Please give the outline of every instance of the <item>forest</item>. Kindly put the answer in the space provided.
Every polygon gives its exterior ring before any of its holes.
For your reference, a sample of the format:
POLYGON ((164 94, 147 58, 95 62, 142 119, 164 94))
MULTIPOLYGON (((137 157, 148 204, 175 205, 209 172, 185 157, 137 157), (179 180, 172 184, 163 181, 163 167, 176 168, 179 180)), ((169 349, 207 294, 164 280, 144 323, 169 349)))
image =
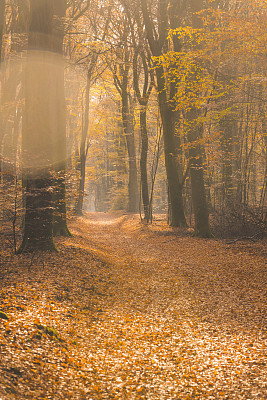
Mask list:
POLYGON ((267 0, 0 0, 0 356, 0 400, 19 399, 130 399, 263 399, 266 394, 267 370, 266 366, 267 154, 266 84, 267 0))

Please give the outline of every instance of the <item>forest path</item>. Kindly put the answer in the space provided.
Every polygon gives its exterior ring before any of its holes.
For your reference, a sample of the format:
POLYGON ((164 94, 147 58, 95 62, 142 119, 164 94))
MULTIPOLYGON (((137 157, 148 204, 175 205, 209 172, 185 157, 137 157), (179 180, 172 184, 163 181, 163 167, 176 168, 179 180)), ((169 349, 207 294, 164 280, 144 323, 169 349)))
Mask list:
POLYGON ((265 399, 267 378, 266 357, 267 332, 266 327, 266 241, 228 243, 220 240, 192 238, 189 230, 170 228, 159 215, 150 226, 141 223, 138 216, 119 213, 87 213, 82 217, 69 219, 69 227, 74 236, 56 240, 60 253, 10 256, 10 243, 6 240, 0 254, 0 311, 6 313, 9 319, 0 319, 0 400, 66 400, 104 400, 115 399, 128 400, 243 399, 265 399))
POLYGON ((116 275, 116 290, 119 289, 122 307, 140 307, 144 311, 163 314, 167 311, 172 314, 171 309, 182 315, 198 316, 204 321, 219 324, 228 330, 252 329, 251 326, 267 324, 266 291, 267 241, 253 243, 246 241, 234 243, 210 239, 201 239, 192 237, 189 229, 170 228, 160 215, 154 221, 152 226, 141 223, 137 215, 98 213, 87 213, 84 218, 79 218, 72 222, 71 226, 74 237, 71 242, 86 248, 106 263, 111 265, 112 273, 116 275))
POLYGON ((70 225, 74 236, 70 242, 78 248, 85 248, 107 265, 111 283, 107 286, 103 309, 101 330, 107 322, 114 338, 108 338, 110 348, 121 347, 118 358, 111 357, 110 370, 119 362, 115 369, 120 384, 127 392, 129 384, 135 382, 135 395, 121 395, 117 398, 170 399, 198 398, 223 399, 264 399, 266 392, 267 371, 266 366, 266 241, 229 243, 212 239, 192 238, 189 230, 170 228, 159 215, 152 225, 141 224, 138 216, 100 213, 87 213, 85 217, 74 220, 70 225), (121 362, 127 363, 122 367, 121 362))

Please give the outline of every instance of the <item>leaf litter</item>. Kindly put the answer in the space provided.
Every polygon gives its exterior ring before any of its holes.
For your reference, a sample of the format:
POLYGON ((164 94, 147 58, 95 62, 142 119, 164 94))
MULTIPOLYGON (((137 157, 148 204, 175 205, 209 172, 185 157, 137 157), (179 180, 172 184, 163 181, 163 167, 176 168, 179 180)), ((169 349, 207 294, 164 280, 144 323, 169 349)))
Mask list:
POLYGON ((19 399, 87 399, 264 399, 267 391, 266 342, 266 239, 251 244, 244 241, 229 245, 222 240, 192 238, 187 230, 170 228, 159 215, 152 226, 140 223, 137 216, 119 214, 89 213, 83 217, 71 219, 70 226, 73 237, 58 240, 59 254, 38 254, 33 259, 28 255, 10 257, 8 242, 3 244, 1 255, 1 287, 0 310, 8 319, 0 318, 0 400, 19 399))

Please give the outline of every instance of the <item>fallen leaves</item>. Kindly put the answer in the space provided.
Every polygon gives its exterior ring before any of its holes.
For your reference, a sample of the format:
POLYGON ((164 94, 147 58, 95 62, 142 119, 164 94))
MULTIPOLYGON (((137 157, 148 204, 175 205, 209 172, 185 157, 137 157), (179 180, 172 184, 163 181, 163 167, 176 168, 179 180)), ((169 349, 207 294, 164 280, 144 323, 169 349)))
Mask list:
POLYGON ((44 256, 39 265, 35 263, 30 270, 23 256, 18 257, 10 267, 10 271, 2 280, 0 307, 10 316, 8 320, 0 319, 0 398, 9 399, 138 399, 263 399, 266 392, 266 344, 264 284, 266 265, 259 254, 242 252, 242 271, 240 267, 240 250, 225 248, 224 242, 206 241, 175 235, 172 241, 165 243, 165 235, 171 229, 163 224, 145 228, 139 225, 138 218, 122 218, 106 224, 80 219, 73 223, 73 231, 79 227, 79 236, 59 241, 60 254, 44 256), (91 247, 101 247, 101 252, 90 252, 91 247), (101 258, 102 252, 110 261, 107 265, 101 258))

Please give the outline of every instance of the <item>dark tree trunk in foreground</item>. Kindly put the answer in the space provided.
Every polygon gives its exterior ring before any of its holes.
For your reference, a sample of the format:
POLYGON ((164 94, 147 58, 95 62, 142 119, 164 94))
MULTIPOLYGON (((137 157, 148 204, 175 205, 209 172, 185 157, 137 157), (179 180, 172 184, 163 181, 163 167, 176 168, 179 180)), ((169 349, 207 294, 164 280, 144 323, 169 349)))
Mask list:
POLYGON ((28 52, 26 61, 24 82, 25 104, 22 126, 22 143, 23 177, 25 184, 25 219, 23 240, 18 252, 42 250, 56 250, 52 234, 70 235, 66 223, 65 180, 66 145, 64 83, 64 69, 62 53, 64 30, 65 0, 30 0, 31 14, 28 43, 28 52))
POLYGON ((56 250, 53 239, 52 177, 51 168, 53 159, 52 148, 53 127, 52 126, 54 118, 50 103, 50 75, 52 71, 47 54, 50 49, 50 37, 53 17, 52 2, 45 0, 31 0, 31 17, 29 30, 28 51, 25 69, 24 91, 25 95, 25 108, 23 117, 22 136, 23 178, 25 182, 25 215, 23 240, 18 253, 42 250, 56 250))

